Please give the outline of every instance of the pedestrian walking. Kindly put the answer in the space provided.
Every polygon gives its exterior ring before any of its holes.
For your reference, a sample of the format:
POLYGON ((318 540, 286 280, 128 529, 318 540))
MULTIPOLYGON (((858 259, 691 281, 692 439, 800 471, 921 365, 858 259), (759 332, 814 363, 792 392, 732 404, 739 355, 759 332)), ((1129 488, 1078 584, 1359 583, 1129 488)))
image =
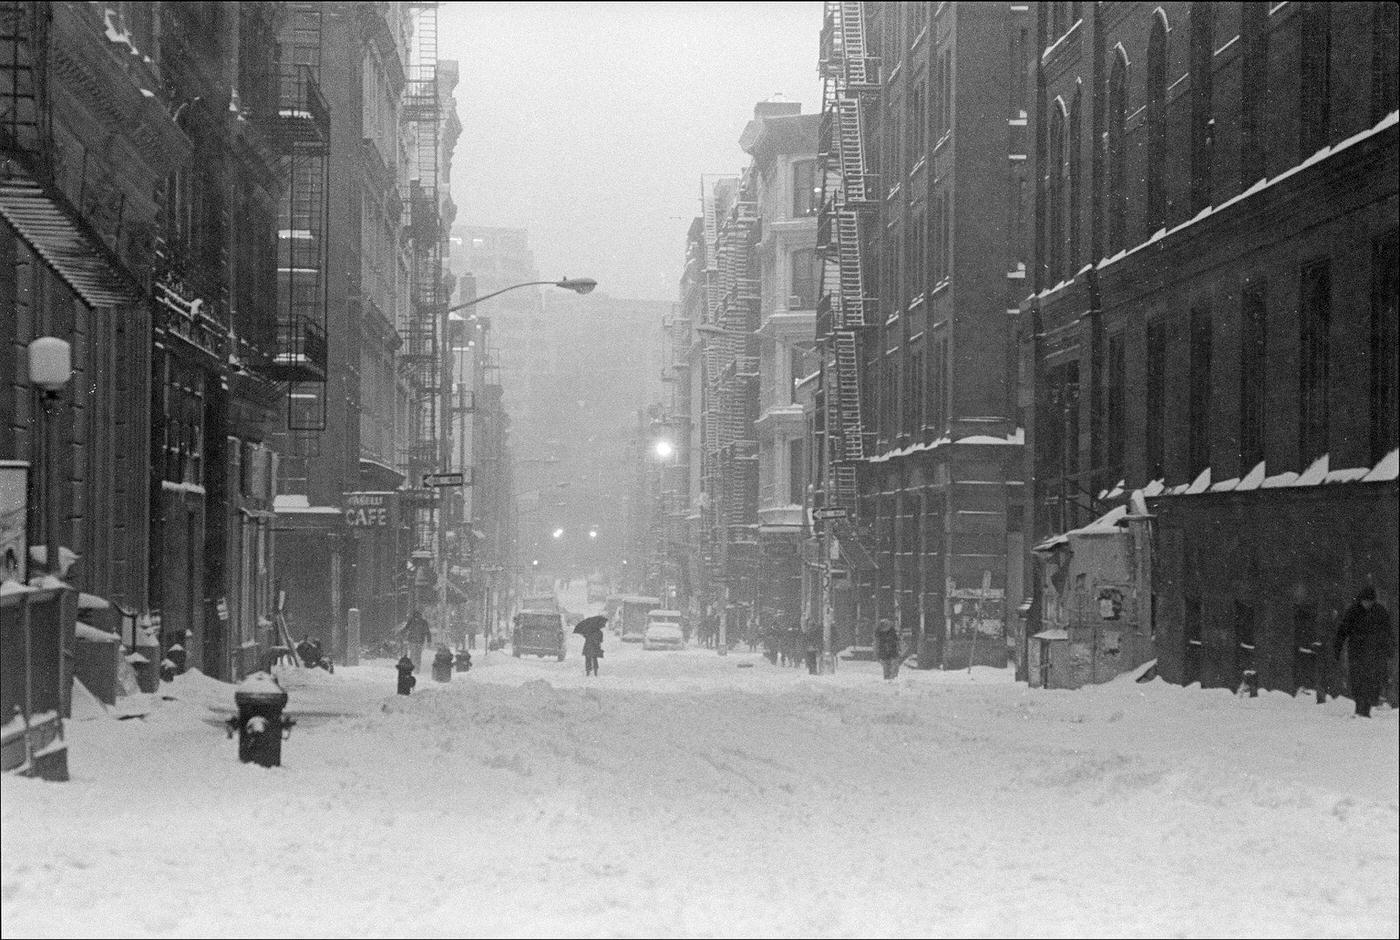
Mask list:
POLYGON ((602 639, 602 630, 586 633, 583 648, 583 653, 585 661, 585 675, 598 676, 599 660, 603 658, 602 639))
POLYGON ((1386 608, 1377 602, 1375 588, 1368 585, 1359 592, 1355 601, 1344 614, 1339 625, 1334 643, 1334 656, 1340 658, 1344 644, 1347 648, 1349 685, 1355 704, 1355 715, 1369 718, 1372 705, 1378 704, 1392 650, 1390 617, 1386 608))
POLYGON ((429 625, 418 609, 414 609, 409 618, 400 629, 402 643, 401 650, 404 656, 410 659, 413 665, 413 672, 418 671, 424 647, 431 639, 431 633, 429 625))
POLYGON ((896 678, 900 664, 900 637, 891 620, 882 618, 874 635, 876 657, 882 663, 884 678, 888 680, 896 678))

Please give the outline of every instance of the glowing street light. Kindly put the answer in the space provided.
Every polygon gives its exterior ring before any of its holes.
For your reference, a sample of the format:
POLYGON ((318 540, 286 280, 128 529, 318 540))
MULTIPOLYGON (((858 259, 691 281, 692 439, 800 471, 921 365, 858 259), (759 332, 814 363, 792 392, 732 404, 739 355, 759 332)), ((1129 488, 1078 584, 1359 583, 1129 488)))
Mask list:
POLYGON ((597 529, 590 529, 588 535, 590 539, 596 539, 598 534, 597 529))
POLYGON ((653 449, 656 456, 664 460, 672 456, 675 450, 674 445, 668 440, 662 439, 655 442, 653 449))
POLYGON ((564 534, 564 528, 557 528, 552 532, 552 537, 557 540, 562 538, 564 534))

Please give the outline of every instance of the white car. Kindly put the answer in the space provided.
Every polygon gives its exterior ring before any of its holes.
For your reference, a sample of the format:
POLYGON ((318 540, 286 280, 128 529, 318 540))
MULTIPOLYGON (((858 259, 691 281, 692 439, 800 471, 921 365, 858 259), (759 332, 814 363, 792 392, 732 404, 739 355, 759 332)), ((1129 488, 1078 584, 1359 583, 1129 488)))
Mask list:
POLYGON ((674 621, 652 621, 647 627, 643 636, 643 650, 683 649, 685 645, 683 632, 679 623, 674 621))

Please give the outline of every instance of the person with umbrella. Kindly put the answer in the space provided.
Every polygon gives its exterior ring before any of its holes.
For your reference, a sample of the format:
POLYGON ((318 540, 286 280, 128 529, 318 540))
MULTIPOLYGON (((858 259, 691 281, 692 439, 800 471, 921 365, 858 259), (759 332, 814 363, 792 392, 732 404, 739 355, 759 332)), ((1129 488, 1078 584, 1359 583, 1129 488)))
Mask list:
POLYGON ((598 676, 598 660, 603 657, 602 642, 604 627, 608 618, 602 615, 596 615, 584 619, 575 626, 573 633, 585 636, 583 651, 585 662, 585 675, 598 676))

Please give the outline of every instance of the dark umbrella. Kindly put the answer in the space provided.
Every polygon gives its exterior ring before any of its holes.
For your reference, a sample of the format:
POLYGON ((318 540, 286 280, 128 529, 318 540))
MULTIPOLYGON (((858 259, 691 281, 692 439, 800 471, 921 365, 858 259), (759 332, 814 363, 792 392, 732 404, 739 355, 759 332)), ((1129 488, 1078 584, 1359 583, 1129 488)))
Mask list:
POLYGON ((601 634, 608 619, 605 615, 594 615, 581 620, 574 628, 572 632, 575 634, 586 635, 590 633, 596 633, 601 634))

